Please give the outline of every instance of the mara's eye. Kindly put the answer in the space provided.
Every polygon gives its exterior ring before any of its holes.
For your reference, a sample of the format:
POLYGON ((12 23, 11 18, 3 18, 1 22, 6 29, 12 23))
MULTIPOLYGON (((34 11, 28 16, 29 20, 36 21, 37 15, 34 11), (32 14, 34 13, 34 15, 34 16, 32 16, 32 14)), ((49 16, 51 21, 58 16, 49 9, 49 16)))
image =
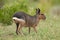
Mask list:
POLYGON ((43 15, 45 14, 40 14, 43 15))

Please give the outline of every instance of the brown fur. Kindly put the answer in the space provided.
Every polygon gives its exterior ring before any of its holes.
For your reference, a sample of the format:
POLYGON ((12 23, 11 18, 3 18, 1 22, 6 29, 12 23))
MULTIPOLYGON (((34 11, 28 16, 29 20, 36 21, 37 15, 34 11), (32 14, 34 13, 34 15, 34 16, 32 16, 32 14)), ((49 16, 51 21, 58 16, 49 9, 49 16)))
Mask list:
POLYGON ((21 31, 22 27, 29 27, 29 34, 30 32, 30 28, 32 27, 37 34, 37 32, 36 27, 39 22, 39 20, 43 19, 44 21, 46 19, 45 15, 40 13, 40 9, 38 9, 40 8, 36 9, 36 14, 37 15, 31 16, 22 12, 20 12, 19 16, 18 14, 19 17, 17 17, 18 12, 17 14, 16 12, 16 15, 13 17, 15 17, 19 18, 20 16, 21 14, 21 17, 24 21, 25 19, 25 22, 21 22, 21 21, 14 20, 17 26, 16 31, 17 35, 19 33, 23 34, 22 33, 21 31), (20 33, 19 31, 20 29, 20 33))

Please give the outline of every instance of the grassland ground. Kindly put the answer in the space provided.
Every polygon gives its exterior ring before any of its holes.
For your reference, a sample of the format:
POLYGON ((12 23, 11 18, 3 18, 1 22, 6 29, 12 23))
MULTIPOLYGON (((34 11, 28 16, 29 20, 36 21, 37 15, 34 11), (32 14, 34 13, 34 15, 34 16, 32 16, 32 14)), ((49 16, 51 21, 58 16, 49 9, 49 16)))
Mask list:
POLYGON ((28 30, 28 28, 23 27, 22 30, 24 34, 24 36, 19 35, 21 34, 17 35, 16 34, 15 32, 16 26, 14 22, 12 25, 6 26, 2 26, 0 23, 0 40, 60 40, 60 19, 57 15, 55 18, 50 15, 46 15, 46 20, 45 21, 41 20, 38 25, 37 28, 37 32, 38 30, 37 35, 34 31, 32 27, 31 29, 31 33, 29 35, 28 30))

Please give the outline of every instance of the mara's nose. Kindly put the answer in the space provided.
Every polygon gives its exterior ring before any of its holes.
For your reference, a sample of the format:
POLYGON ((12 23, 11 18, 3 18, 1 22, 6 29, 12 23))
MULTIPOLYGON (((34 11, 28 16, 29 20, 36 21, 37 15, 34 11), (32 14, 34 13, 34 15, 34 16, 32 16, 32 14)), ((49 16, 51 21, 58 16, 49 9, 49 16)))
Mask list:
POLYGON ((44 17, 44 20, 46 20, 46 17, 44 17))

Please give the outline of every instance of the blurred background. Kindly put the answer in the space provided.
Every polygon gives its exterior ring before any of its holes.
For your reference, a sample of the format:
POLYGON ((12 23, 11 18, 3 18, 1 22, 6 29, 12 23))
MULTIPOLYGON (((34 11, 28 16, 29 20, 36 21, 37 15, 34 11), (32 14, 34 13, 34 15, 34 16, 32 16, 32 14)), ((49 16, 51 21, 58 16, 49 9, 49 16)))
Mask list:
MULTIPOLYGON (((21 40, 19 39, 24 40, 60 40, 60 0, 0 0, 0 40, 21 40), (28 31, 28 28, 24 29, 23 27, 23 31, 26 33, 26 37, 24 36, 25 37, 17 36, 15 33, 15 26, 17 26, 13 23, 12 18, 12 17, 14 13, 19 11, 23 11, 32 16, 35 15, 36 8, 40 8, 41 9, 41 13, 45 14, 46 16, 46 21, 42 21, 42 19, 37 27, 38 32, 37 35, 39 36, 36 36, 34 31, 31 32, 34 32, 29 35, 27 31, 28 31)), ((33 30, 33 29, 32 28, 32 30, 33 30)))
POLYGON ((23 11, 31 15, 34 15, 35 14, 35 10, 36 8, 40 8, 43 13, 47 13, 47 15, 49 11, 53 12, 51 11, 55 12, 54 14, 56 14, 56 10, 57 12, 58 10, 57 14, 58 12, 57 16, 58 15, 60 14, 59 10, 60 12, 60 0, 0 0, 0 22, 6 24, 11 24, 13 22, 11 20, 13 19, 11 19, 13 14, 18 11, 23 11))

